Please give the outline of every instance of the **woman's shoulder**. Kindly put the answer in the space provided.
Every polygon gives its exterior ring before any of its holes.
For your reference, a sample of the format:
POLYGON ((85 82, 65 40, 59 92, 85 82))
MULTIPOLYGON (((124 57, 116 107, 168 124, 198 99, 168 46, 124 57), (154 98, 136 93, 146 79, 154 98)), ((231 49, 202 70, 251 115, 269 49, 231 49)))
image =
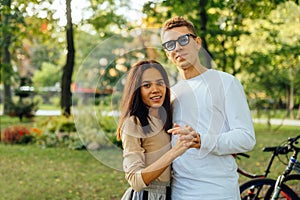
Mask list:
POLYGON ((155 135, 159 133, 163 128, 163 125, 160 119, 150 116, 149 117, 149 122, 148 126, 151 126, 151 132, 146 134, 144 132, 141 124, 137 116, 131 116, 127 118, 124 121, 122 128, 121 127, 122 134, 126 134, 130 136, 142 138, 150 137, 155 135))
POLYGON ((121 129, 122 133, 122 135, 126 134, 131 136, 138 137, 142 137, 143 131, 141 125, 141 124, 138 118, 134 116, 129 116, 131 117, 127 117, 124 121, 121 129))

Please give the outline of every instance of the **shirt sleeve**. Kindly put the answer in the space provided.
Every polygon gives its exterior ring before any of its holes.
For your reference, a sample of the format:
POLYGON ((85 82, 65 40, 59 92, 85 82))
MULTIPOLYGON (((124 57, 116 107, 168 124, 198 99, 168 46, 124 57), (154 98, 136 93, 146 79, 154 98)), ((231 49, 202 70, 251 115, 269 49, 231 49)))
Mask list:
POLYGON ((216 139, 216 145, 212 152, 218 155, 231 154, 250 151, 254 146, 256 142, 255 138, 255 134, 252 120, 246 97, 242 86, 239 81, 235 78, 233 78, 229 86, 225 91, 224 108, 225 106, 225 126, 227 126, 227 130, 221 133, 216 139))
POLYGON ((141 175, 141 170, 146 167, 145 166, 145 151, 141 144, 141 138, 135 137, 131 135, 127 134, 122 134, 123 154, 123 166, 125 173, 125 178, 126 178, 128 182, 135 191, 139 191, 148 186, 144 183, 144 182, 141 175))

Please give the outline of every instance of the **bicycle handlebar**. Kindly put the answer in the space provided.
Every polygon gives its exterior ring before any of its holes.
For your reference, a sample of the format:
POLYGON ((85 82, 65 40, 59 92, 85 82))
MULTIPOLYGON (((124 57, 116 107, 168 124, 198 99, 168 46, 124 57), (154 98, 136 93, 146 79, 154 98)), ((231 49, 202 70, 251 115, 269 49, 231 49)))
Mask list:
POLYGON ((290 152, 290 148, 287 146, 278 146, 274 147, 264 147, 263 150, 265 152, 274 152, 276 154, 286 154, 290 152))
POLYGON ((249 157, 251 156, 245 153, 239 153, 235 154, 238 156, 242 156, 247 158, 251 158, 249 157))
MULTIPOLYGON (((263 150, 265 152, 273 152, 272 157, 270 160, 268 165, 265 171, 265 174, 261 175, 259 175, 253 174, 239 167, 237 171, 241 174, 247 177, 252 179, 255 178, 265 178, 269 174, 271 165, 272 165, 274 158, 280 154, 287 154, 290 152, 294 151, 297 155, 300 150, 300 148, 294 145, 294 144, 298 144, 298 140, 300 139, 300 135, 296 136, 298 137, 290 138, 287 139, 286 144, 272 147, 264 147, 263 150)), ((248 154, 244 153, 236 153, 238 154, 233 154, 234 157, 237 158, 237 156, 250 157, 248 154)))
POLYGON ((294 145, 294 144, 298 144, 298 140, 300 139, 300 135, 296 136, 298 137, 290 138, 288 138, 287 142, 288 143, 283 146, 268 147, 264 147, 263 150, 263 152, 274 152, 276 155, 281 154, 287 154, 293 150, 295 150, 299 152, 300 148, 295 146, 294 145))

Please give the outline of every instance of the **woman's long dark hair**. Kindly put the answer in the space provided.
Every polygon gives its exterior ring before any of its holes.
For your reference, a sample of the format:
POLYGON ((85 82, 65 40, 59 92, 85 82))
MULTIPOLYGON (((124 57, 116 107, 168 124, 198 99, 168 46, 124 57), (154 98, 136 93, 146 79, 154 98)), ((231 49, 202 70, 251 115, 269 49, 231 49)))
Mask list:
POLYGON ((172 109, 170 99, 170 85, 167 73, 163 67, 160 63, 154 60, 143 60, 145 61, 140 61, 134 64, 131 68, 128 75, 124 90, 123 95, 121 106, 121 115, 117 131, 117 139, 121 139, 121 128, 126 118, 134 116, 140 121, 142 127, 145 134, 149 133, 151 131, 151 127, 149 125, 149 110, 143 102, 140 90, 142 78, 143 73, 150 68, 154 68, 158 70, 161 74, 163 78, 166 85, 166 95, 163 103, 161 108, 159 108, 159 115, 160 119, 164 122, 164 130, 166 131, 172 127, 172 109))

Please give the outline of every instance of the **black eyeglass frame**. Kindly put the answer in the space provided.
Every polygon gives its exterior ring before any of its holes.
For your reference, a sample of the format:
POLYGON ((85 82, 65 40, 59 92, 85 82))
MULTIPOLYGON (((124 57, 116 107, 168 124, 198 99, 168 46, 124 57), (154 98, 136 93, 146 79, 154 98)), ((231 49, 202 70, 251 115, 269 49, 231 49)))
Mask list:
POLYGON ((189 34, 185 34, 178 37, 177 40, 171 40, 164 43, 161 45, 163 46, 165 50, 169 51, 173 51, 176 47, 176 42, 178 42, 181 46, 185 46, 189 44, 190 40, 189 37, 197 38, 197 36, 191 33, 187 33, 189 34), (174 48, 170 49, 169 50, 166 46, 167 43, 171 43, 169 42, 175 42, 174 48), (185 37, 188 36, 188 42, 185 44, 181 44, 180 41, 181 38, 185 37))

